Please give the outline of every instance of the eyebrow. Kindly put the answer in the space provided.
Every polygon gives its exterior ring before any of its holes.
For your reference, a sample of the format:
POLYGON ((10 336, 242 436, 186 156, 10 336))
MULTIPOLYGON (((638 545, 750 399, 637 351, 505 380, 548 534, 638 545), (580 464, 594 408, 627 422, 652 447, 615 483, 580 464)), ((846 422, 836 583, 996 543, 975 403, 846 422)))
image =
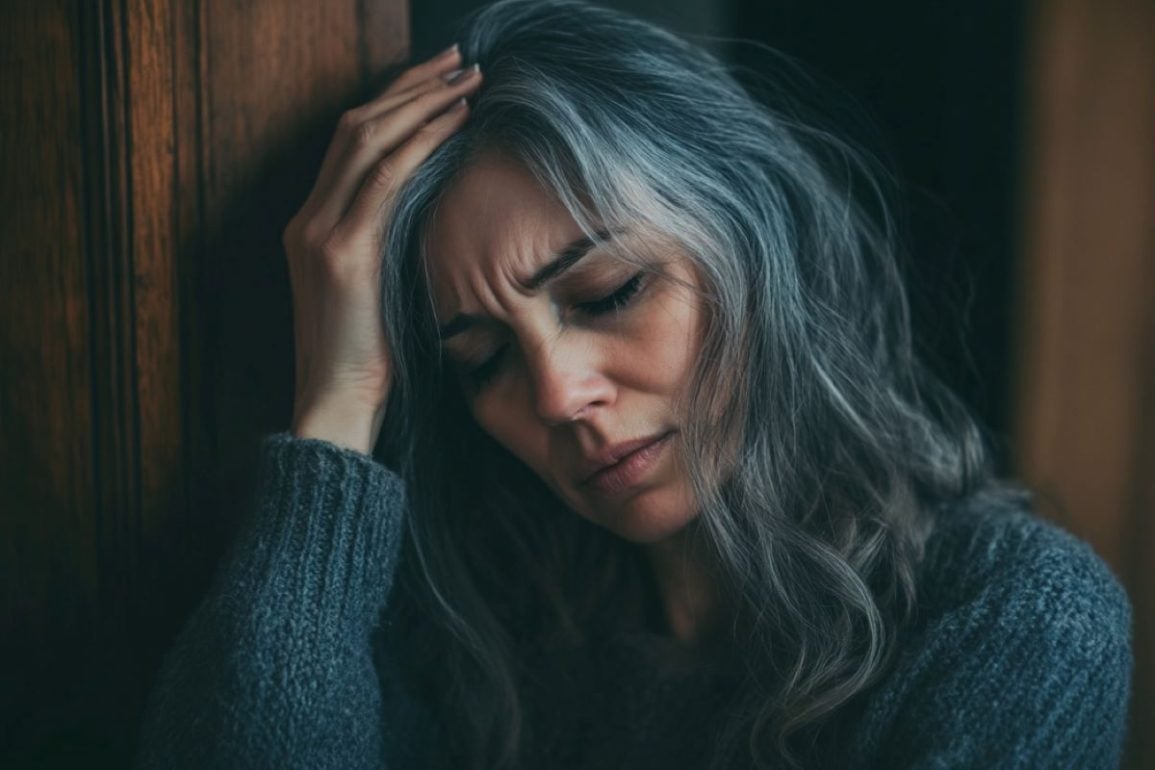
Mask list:
MULTIPOLYGON (((583 236, 575 240, 556 253, 553 259, 534 273, 529 279, 517 281, 527 291, 534 292, 553 280, 572 267, 589 253, 594 247, 611 240, 614 233, 608 230, 600 230, 595 233, 595 237, 583 236)), ((439 342, 443 342, 485 322, 487 317, 473 314, 457 314, 454 318, 438 329, 439 342)))

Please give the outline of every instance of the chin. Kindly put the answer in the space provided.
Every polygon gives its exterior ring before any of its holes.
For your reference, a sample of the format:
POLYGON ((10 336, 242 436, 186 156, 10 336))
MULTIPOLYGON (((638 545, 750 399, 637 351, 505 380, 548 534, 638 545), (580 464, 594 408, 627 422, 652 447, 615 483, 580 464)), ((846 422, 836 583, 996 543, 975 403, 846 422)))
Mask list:
POLYGON ((688 489, 676 488, 672 489, 658 488, 643 492, 617 504, 603 507, 588 518, 623 539, 638 545, 649 545, 666 540, 676 535, 697 519, 700 510, 688 489))

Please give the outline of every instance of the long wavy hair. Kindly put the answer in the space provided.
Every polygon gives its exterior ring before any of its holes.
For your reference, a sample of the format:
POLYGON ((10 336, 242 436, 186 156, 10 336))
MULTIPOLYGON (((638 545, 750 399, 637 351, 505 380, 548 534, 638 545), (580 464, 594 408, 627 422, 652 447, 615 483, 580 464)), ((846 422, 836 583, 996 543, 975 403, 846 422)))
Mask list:
POLYGON ((711 751, 713 766, 795 766, 807 756, 802 738, 836 719, 888 671, 918 606, 918 569, 939 508, 987 483, 991 473, 982 435, 964 408, 922 368, 914 353, 893 222, 880 173, 865 157, 831 135, 798 119, 787 98, 770 105, 753 98, 715 56, 665 30, 615 11, 571 0, 501 0, 469 17, 458 39, 466 62, 479 62, 485 77, 465 127, 436 150, 402 189, 385 235, 381 303, 397 370, 382 449, 409 484, 410 511, 393 611, 412 654, 411 685, 441 715, 454 767, 526 767, 544 738, 530 690, 532 650, 578 650, 605 632, 623 593, 645 579, 638 549, 566 510, 538 478, 479 429, 441 360, 424 264, 425 238, 439 201, 464 168, 486 151, 517 161, 561 201, 588 235, 617 226, 643 229, 679 243, 698 269, 707 321, 679 435, 700 509, 693 533, 716 565, 733 612, 729 632, 745 672, 711 751))

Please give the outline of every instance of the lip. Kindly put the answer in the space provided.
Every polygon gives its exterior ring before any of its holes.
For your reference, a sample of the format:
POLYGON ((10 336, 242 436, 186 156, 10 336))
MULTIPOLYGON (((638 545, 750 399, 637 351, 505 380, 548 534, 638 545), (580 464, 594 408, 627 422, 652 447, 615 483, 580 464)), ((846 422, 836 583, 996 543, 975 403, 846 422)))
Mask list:
POLYGON ((668 439, 675 431, 666 432, 612 446, 592 457, 587 457, 581 484, 603 491, 618 491, 630 485, 659 457, 668 439))

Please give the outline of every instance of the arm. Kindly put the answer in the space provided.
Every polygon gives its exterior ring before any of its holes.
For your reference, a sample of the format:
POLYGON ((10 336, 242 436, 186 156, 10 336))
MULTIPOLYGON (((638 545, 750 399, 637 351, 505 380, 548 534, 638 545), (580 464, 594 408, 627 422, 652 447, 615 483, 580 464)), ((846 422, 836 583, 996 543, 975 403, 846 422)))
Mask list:
POLYGON ((140 767, 351 768, 384 766, 386 707, 372 659, 371 633, 390 592, 398 553, 405 502, 401 479, 368 456, 328 442, 279 433, 263 439, 255 505, 217 575, 212 590, 190 619, 167 658, 146 710, 138 761, 140 767))
POLYGON ((424 767, 422 720, 396 687, 396 661, 386 654, 381 678, 374 667, 372 632, 389 595, 400 544, 404 504, 401 480, 367 456, 381 426, 393 375, 380 304, 381 234, 387 230, 395 192, 434 149, 463 125, 468 112, 464 97, 478 89, 481 77, 475 67, 461 73, 457 46, 404 72, 373 100, 343 114, 308 199, 285 228, 284 239, 293 296, 296 364, 293 432, 265 438, 255 509, 218 574, 214 588, 187 625, 167 659, 145 716, 139 764, 143 767, 346 768, 381 767, 386 757, 395 765, 424 767))

